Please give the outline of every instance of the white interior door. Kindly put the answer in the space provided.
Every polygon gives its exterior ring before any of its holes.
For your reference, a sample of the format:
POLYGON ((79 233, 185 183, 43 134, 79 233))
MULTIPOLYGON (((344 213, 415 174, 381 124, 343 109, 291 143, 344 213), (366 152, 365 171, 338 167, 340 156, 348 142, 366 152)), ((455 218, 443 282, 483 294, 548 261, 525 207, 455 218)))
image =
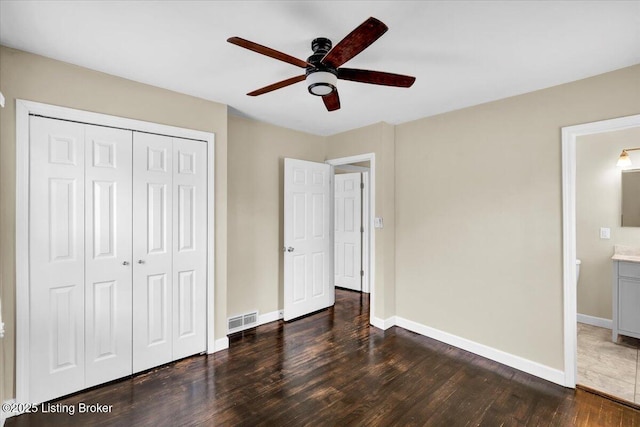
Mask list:
POLYGON ((334 206, 335 211, 334 222, 335 231, 334 238, 335 285, 340 287, 358 291, 362 291, 362 260, 361 256, 362 238, 361 228, 362 224, 362 192, 361 185, 362 181, 360 173, 335 174, 334 195, 335 199, 334 206))
POLYGON ((290 320, 333 305, 335 300, 331 256, 330 214, 331 210, 331 170, 329 165, 293 159, 284 159, 284 243, 285 247, 284 260, 284 320, 290 320))
POLYGON ((85 321, 86 388, 132 374, 132 330, 131 326, 132 278, 132 132, 120 129, 86 125, 85 130, 85 321))
POLYGON ((31 403, 40 403, 84 388, 85 363, 84 350, 84 252, 84 125, 76 123, 37 117, 30 117, 30 166, 29 219, 30 275, 29 298, 30 302, 29 397, 31 403))
POLYGON ((134 303, 133 316, 133 373, 170 362, 172 358, 172 287, 173 273, 172 264, 173 184, 173 159, 172 138, 153 134, 134 132, 133 137, 133 299, 134 303))
POLYGON ((173 316, 173 359, 177 359, 205 351, 206 347, 206 304, 207 210, 207 148, 204 142, 173 138, 173 169, 174 173, 173 184, 173 215, 174 219, 173 234, 173 289, 172 294, 173 316))

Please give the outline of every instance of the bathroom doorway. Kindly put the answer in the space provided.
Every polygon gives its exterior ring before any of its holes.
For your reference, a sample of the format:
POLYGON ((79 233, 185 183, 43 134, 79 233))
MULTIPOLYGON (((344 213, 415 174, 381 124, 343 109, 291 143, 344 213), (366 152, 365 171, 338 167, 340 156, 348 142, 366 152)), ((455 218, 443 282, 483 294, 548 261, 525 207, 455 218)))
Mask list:
MULTIPOLYGON (((640 339, 622 333, 614 339, 612 332, 617 316, 619 299, 613 290, 619 284, 612 255, 622 252, 632 254, 636 251, 640 261, 640 227, 623 226, 621 209, 622 203, 621 169, 616 164, 622 149, 640 146, 640 126, 581 135, 575 138, 575 251, 576 353, 576 371, 575 386, 630 404, 640 405, 640 339)), ((629 152, 633 166, 640 169, 640 152, 629 152)), ((640 193, 636 196, 640 207, 640 193)), ((640 271, 640 262, 636 265, 640 271)), ((640 275, 638 285, 640 290, 640 275)))

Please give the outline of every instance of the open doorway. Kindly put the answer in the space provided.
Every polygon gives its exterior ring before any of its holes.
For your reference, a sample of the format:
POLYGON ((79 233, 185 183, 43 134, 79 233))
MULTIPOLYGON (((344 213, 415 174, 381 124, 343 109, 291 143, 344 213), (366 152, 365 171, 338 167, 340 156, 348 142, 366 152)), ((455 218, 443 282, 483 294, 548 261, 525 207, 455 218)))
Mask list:
POLYGON ((334 176, 333 194, 334 198, 333 230, 334 244, 334 265, 336 290, 349 289, 364 294, 369 293, 369 313, 370 321, 375 318, 374 314, 375 288, 375 244, 374 223, 375 201, 375 154, 369 153, 356 156, 327 160, 327 164, 331 165, 334 176), (360 251, 355 247, 357 242, 360 246, 360 251), (360 200, 358 204, 358 195, 360 200))
MULTIPOLYGON (((563 172, 563 240, 565 387, 578 386, 632 404, 640 401, 638 393, 640 356, 636 338, 640 338, 640 305, 628 312, 629 301, 640 301, 640 276, 633 284, 628 280, 636 267, 640 270, 640 262, 627 265, 620 274, 618 253, 622 249, 637 250, 638 257, 630 262, 640 261, 640 229, 625 229, 622 225, 622 205, 621 170, 615 166, 622 149, 639 147, 637 136, 628 136, 627 132, 640 132, 640 115, 637 115, 562 128, 563 172), (624 317, 619 309, 627 306, 624 317), (634 337, 633 328, 638 328, 638 336, 634 337), (618 292, 622 284, 625 295, 618 292), (620 334, 620 325, 625 331, 620 334)), ((640 167, 640 156, 635 163, 640 167)))
POLYGON ((633 273, 636 268, 640 270, 640 174, 640 152, 629 150, 628 155, 632 164, 624 168, 615 164, 623 149, 634 148, 640 140, 640 127, 580 136, 576 145, 576 246, 577 262, 576 266, 577 286, 577 385, 631 403, 640 404, 640 375, 638 371, 640 346, 640 323, 636 319, 640 318, 640 276, 633 273), (615 254, 626 253, 623 262, 615 254), (625 332, 614 333, 616 326, 625 332), (620 287, 621 293, 615 292, 620 287))

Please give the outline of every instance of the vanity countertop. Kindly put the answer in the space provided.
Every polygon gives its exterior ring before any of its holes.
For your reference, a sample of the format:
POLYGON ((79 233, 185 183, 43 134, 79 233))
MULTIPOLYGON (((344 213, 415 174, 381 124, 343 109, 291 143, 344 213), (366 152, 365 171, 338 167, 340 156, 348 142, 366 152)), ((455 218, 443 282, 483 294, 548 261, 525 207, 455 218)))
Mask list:
POLYGON ((620 261, 624 261, 635 262, 640 263, 640 248, 627 246, 623 245, 615 245, 614 254, 611 258, 613 260, 620 261))
POLYGON ((615 254, 610 258, 613 260, 622 261, 635 262, 640 263, 640 256, 626 255, 615 254))

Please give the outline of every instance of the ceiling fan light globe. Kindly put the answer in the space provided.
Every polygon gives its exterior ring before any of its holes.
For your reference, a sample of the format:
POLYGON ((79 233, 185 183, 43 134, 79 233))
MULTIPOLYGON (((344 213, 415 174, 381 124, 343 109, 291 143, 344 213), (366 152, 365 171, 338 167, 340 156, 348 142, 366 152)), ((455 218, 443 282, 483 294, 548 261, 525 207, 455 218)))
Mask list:
POLYGON ((310 85, 308 89, 311 94, 318 96, 324 96, 330 94, 336 88, 330 85, 321 83, 317 83, 317 84, 310 85))
POLYGON ((308 87, 309 92, 314 95, 319 96, 324 96, 329 94, 336 90, 337 79, 336 75, 330 72, 324 71, 317 71, 311 73, 307 75, 306 80, 308 87))

